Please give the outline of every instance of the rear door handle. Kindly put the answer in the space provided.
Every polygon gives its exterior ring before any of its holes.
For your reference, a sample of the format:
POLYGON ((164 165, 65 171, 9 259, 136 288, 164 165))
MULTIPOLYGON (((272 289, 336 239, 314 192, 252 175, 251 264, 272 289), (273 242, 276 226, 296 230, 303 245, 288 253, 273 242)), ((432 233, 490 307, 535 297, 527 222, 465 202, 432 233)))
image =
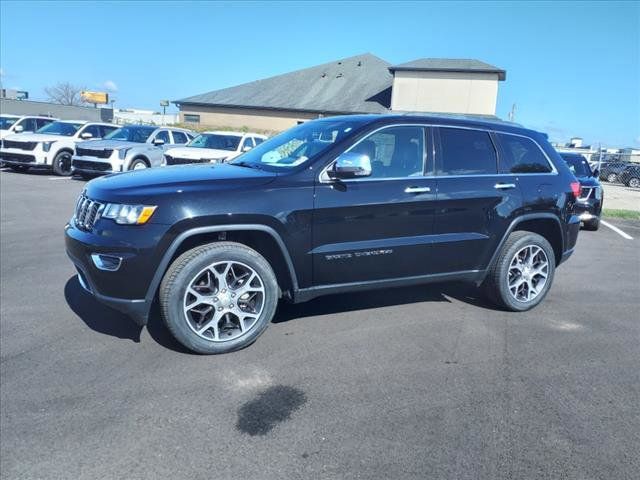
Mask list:
POLYGON ((426 193, 431 191, 432 190, 428 187, 408 187, 403 191, 406 193, 426 193))
POLYGON ((495 189, 512 189, 516 187, 516 185, 512 183, 496 183, 494 186, 495 189))

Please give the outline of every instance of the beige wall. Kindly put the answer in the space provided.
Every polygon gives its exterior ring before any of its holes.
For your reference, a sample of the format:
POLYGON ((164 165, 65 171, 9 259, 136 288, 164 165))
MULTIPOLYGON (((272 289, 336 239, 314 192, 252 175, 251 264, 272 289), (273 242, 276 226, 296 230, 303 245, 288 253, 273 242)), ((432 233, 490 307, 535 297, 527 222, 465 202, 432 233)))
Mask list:
POLYGON ((405 111, 432 112, 463 113, 495 115, 498 87, 498 75, 489 73, 427 72, 395 71, 394 76, 391 106, 392 110, 405 111))
POLYGON ((255 130, 275 132, 283 131, 298 124, 298 122, 318 118, 317 114, 293 112, 289 111, 275 111, 255 109, 247 109, 199 106, 183 106, 180 111, 180 121, 184 123, 184 114, 189 114, 200 115, 200 126, 219 127, 227 127, 240 129, 245 127, 251 130, 255 130))

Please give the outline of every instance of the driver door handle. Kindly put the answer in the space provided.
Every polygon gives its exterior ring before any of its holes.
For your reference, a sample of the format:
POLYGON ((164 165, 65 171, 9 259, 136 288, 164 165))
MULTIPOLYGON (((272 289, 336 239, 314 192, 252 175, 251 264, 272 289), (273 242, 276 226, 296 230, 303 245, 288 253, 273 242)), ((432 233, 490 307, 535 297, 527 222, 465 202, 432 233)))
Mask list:
POLYGON ((431 191, 432 190, 428 187, 408 187, 403 191, 406 193, 426 193, 431 191))
POLYGON ((513 183, 496 183, 494 186, 495 189, 512 189, 516 187, 517 186, 513 183))

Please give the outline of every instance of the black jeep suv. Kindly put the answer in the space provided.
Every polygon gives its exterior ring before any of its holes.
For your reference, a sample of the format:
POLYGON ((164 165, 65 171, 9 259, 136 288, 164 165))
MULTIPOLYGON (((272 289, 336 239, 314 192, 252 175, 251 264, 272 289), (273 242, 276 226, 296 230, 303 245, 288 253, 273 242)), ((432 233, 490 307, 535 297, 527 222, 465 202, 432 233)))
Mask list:
POLYGON ((583 223, 585 229, 594 231, 599 229, 600 219, 603 206, 603 189, 598 179, 599 173, 598 169, 592 170, 587 160, 583 155, 572 153, 560 153, 560 155, 567 164, 570 170, 576 177, 580 184, 580 193, 575 208, 575 212, 580 218, 583 223))
POLYGON ((66 226, 66 250, 77 268, 81 285, 99 300, 145 323, 151 304, 158 298, 162 317, 171 332, 185 347, 200 353, 223 353, 252 343, 270 324, 280 297, 297 303, 325 294, 375 288, 389 288, 436 281, 465 280, 483 287, 494 302, 511 311, 526 311, 541 302, 551 286, 556 266, 572 255, 581 222, 573 210, 580 185, 543 134, 504 122, 459 117, 408 115, 328 117, 299 125, 259 145, 228 164, 178 166, 109 176, 89 182, 76 204, 74 216, 66 226))

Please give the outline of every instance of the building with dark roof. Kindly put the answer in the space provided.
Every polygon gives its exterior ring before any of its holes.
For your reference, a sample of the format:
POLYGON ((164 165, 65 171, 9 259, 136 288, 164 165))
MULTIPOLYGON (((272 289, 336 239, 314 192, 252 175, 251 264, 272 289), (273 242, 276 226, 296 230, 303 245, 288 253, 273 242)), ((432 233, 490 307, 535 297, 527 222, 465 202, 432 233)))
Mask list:
POLYGON ((306 120, 340 114, 381 113, 395 111, 437 112, 494 115, 499 81, 505 80, 506 71, 476 60, 444 59, 422 59, 394 66, 374 55, 368 53, 328 63, 174 101, 179 108, 181 121, 211 126, 222 126, 279 131, 306 120))

